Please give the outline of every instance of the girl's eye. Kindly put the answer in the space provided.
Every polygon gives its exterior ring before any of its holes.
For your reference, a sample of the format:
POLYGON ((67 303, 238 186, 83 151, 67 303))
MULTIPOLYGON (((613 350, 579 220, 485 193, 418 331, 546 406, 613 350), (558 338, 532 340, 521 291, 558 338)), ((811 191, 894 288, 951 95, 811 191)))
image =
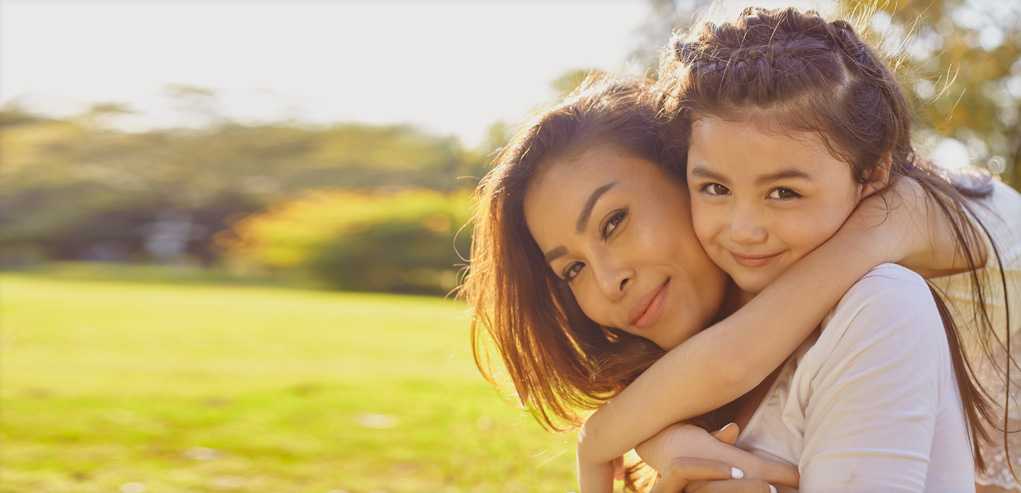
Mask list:
POLYGON ((571 282, 579 273, 581 268, 584 264, 580 262, 574 262, 567 266, 567 268, 562 272, 563 277, 567 282, 571 282))
POLYGON ((623 209, 614 212, 607 220, 602 229, 602 235, 603 239, 608 238, 626 218, 628 213, 627 209, 623 209))
POLYGON ((700 192, 707 195, 714 196, 720 196, 725 195, 729 193, 729 189, 726 187, 718 183, 708 183, 700 187, 700 192))
POLYGON ((783 187, 779 187, 770 191, 768 198, 778 200, 787 200, 799 198, 802 196, 794 191, 788 188, 783 187))

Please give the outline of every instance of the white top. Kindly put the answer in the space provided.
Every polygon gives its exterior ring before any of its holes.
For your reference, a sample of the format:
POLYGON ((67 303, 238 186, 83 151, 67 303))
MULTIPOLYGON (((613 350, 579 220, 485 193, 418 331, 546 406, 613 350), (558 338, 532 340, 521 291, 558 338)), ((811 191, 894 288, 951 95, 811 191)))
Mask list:
MULTIPOLYGON (((1021 327, 1021 305, 1021 283, 1021 194, 999 181, 994 181, 993 193, 989 197, 969 202, 974 213, 991 236, 1007 279, 1009 298, 1011 302, 1011 323, 1012 333, 1016 333, 1021 327)), ((978 328, 978 323, 974 317, 971 278, 968 272, 929 280, 951 301, 957 323, 968 325, 969 331, 978 328)), ((988 310, 1000 338, 1004 338, 1005 318, 1003 290, 999 266, 988 238, 983 235, 989 254, 984 268, 979 272, 981 281, 986 291, 988 310)))
MULTIPOLYGON (((999 341, 992 341, 992 360, 985 354, 976 335, 981 326, 976 317, 970 273, 966 273, 931 279, 930 282, 942 291, 957 324, 968 357, 982 385, 992 394, 998 415, 1002 417, 1005 376, 1006 318, 1003 283, 1000 276, 1000 269, 987 238, 988 259, 985 268, 977 273, 986 293, 986 306, 999 341)), ((988 231, 998 251, 1006 279, 1010 312, 1011 354, 1021 363, 1021 258, 1021 194, 996 180, 991 196, 971 202, 974 214, 988 231)), ((986 485, 993 485, 1008 489, 1018 487, 1010 472, 1004 451, 1002 432, 989 429, 995 443, 980 446, 988 468, 977 473, 977 482, 986 485)), ((1014 368, 1011 373, 1010 429, 1021 429, 1021 372, 1014 368)), ((1015 468, 1021 472, 1021 433, 1010 434, 1011 454, 1015 468)))
POLYGON ((774 384, 739 437, 739 447, 798 466, 801 492, 973 492, 975 477, 968 432, 943 326, 928 286, 918 274, 894 264, 882 264, 857 282, 828 316, 817 339, 806 342, 783 367, 774 384))

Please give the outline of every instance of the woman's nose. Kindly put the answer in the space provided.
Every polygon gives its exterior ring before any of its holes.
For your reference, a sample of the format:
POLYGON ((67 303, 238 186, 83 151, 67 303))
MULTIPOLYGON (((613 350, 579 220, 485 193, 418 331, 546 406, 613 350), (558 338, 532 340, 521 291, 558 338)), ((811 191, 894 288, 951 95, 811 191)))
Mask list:
POLYGON ((609 261, 603 261, 598 269, 597 275, 600 288, 608 299, 612 301, 617 301, 623 298, 626 291, 634 277, 634 271, 629 267, 620 263, 609 261))

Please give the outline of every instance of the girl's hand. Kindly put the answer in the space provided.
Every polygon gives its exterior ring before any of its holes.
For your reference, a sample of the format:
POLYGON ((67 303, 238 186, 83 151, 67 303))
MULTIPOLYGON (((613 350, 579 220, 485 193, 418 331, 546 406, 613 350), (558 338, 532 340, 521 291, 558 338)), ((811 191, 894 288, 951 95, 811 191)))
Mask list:
POLYGON ((912 258, 916 258, 931 249, 930 232, 933 226, 929 224, 931 216, 938 214, 937 210, 931 208, 935 205, 919 183, 912 178, 900 177, 884 189, 869 195, 860 203, 845 223, 839 234, 843 234, 860 237, 877 264, 887 262, 899 263, 912 258))
POLYGON ((799 479, 796 467, 789 464, 767 460, 734 446, 740 431, 738 426, 732 423, 711 434, 703 429, 689 424, 680 423, 668 427, 652 438, 641 444, 635 449, 644 462, 665 477, 667 472, 675 467, 675 458, 704 459, 730 465, 741 471, 738 475, 751 479, 760 479, 775 484, 797 487, 799 479))

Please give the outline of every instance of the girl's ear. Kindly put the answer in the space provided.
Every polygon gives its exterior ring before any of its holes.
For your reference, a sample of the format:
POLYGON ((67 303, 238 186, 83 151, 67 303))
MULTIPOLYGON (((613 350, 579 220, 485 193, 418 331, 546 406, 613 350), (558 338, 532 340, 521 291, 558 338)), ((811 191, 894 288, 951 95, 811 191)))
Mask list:
POLYGON ((877 192, 881 191, 886 188, 889 183, 892 164, 892 157, 891 153, 886 153, 880 160, 880 162, 873 169, 863 184, 862 195, 862 199, 870 196, 877 192))

